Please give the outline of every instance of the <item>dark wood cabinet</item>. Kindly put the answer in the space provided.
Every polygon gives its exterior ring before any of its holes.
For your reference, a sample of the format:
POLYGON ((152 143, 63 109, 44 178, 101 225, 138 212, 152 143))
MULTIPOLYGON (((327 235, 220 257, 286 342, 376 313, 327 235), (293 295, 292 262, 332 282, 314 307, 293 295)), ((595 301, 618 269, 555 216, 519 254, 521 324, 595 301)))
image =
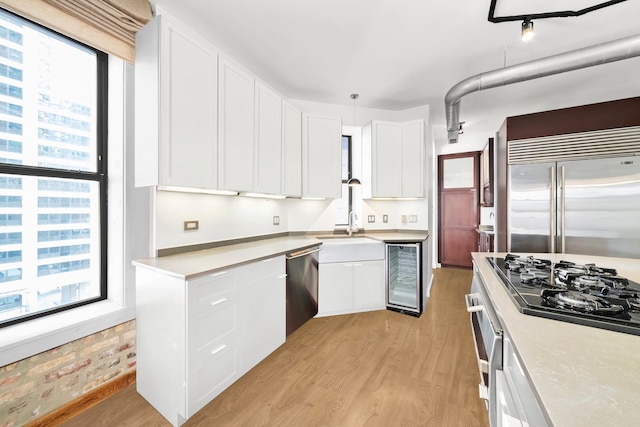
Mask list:
POLYGON ((493 252, 494 240, 494 235, 495 234, 491 233, 480 232, 479 235, 479 252, 493 252))
POLYGON ((481 185, 481 206, 486 207, 493 207, 494 205, 493 175, 494 163, 494 138, 489 138, 488 142, 481 154, 481 175, 480 179, 481 185))

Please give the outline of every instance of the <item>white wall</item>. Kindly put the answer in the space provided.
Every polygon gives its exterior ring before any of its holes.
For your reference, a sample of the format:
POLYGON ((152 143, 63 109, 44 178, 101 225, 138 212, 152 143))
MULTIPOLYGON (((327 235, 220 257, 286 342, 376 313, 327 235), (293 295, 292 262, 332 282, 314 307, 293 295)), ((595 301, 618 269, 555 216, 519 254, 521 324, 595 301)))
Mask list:
POLYGON ((155 249, 162 249, 220 241, 239 238, 284 232, 288 231, 288 209, 286 200, 263 199, 237 196, 224 196, 164 191, 156 191, 155 202, 155 249), (199 220, 199 229, 195 231, 184 231, 183 221, 199 220), (280 222, 278 226, 273 226, 273 216, 280 216, 280 222))

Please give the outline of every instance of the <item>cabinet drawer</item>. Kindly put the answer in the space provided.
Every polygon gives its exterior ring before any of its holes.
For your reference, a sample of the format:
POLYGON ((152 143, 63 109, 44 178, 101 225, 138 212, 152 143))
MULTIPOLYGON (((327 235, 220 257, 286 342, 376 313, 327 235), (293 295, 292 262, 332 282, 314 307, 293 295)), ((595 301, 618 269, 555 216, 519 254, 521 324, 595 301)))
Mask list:
POLYGON ((276 276, 285 274, 285 261, 284 256, 279 256, 252 263, 244 267, 244 273, 247 280, 255 280, 267 277, 276 276))
POLYGON ((235 294, 223 296, 213 302, 218 304, 212 307, 207 307, 209 310, 199 317, 189 314, 189 322, 187 326, 189 333, 189 347, 191 351, 199 350, 213 341, 217 340, 224 336, 235 332, 238 328, 238 319, 236 295, 235 294))
POLYGON ((229 334, 192 353, 191 361, 188 365, 189 373, 189 392, 188 401, 190 415, 192 415, 213 399, 237 379, 238 374, 237 365, 237 346, 235 334, 229 334))
POLYGON ((223 309, 231 303, 235 303, 238 285, 238 272, 234 269, 232 269, 203 277, 188 281, 187 286, 189 305, 189 313, 195 318, 201 318, 213 312, 223 309))
POLYGON ((528 379, 524 371, 509 337, 505 335, 503 339, 503 364, 504 378, 510 389, 519 412, 519 418, 523 421, 523 425, 546 427, 548 424, 528 379))

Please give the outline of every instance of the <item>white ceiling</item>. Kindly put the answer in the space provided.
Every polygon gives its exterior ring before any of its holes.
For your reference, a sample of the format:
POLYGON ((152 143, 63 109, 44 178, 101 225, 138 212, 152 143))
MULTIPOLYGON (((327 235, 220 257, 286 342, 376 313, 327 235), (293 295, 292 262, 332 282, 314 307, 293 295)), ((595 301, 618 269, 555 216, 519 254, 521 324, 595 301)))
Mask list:
MULTIPOLYGON (((640 34, 640 0, 630 0, 578 17, 534 20, 536 34, 532 42, 520 42, 520 22, 490 23, 487 19, 491 0, 151 0, 152 4, 163 6, 179 18, 186 19, 207 36, 215 45, 290 98, 337 104, 352 105, 349 94, 359 92, 358 106, 394 110, 400 110, 429 104, 436 138, 439 144, 446 144, 446 126, 444 112, 444 96, 453 85, 470 76, 502 67, 634 35, 640 34)), ((460 120, 467 122, 459 143, 484 141, 496 131, 507 116, 640 95, 640 57, 467 95, 461 102, 460 120)), ((587 7, 602 2, 598 0, 498 0, 496 15, 546 12, 587 7)))

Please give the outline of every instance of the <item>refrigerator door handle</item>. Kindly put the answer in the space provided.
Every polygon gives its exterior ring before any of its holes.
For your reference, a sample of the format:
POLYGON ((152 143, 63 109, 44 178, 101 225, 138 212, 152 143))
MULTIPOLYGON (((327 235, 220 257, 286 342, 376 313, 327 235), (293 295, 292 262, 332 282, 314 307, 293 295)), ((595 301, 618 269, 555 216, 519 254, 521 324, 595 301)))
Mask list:
POLYGON ((565 237, 566 239, 565 230, 565 171, 565 167, 561 165, 560 170, 560 206, 560 233, 561 247, 560 253, 565 253, 565 237))
POLYGON ((556 234, 557 226, 556 222, 557 214, 556 216, 557 208, 556 203, 557 197, 556 174, 556 169, 553 165, 550 169, 550 215, 549 226, 550 224, 549 241, 550 253, 555 253, 555 245, 557 236, 556 234))

